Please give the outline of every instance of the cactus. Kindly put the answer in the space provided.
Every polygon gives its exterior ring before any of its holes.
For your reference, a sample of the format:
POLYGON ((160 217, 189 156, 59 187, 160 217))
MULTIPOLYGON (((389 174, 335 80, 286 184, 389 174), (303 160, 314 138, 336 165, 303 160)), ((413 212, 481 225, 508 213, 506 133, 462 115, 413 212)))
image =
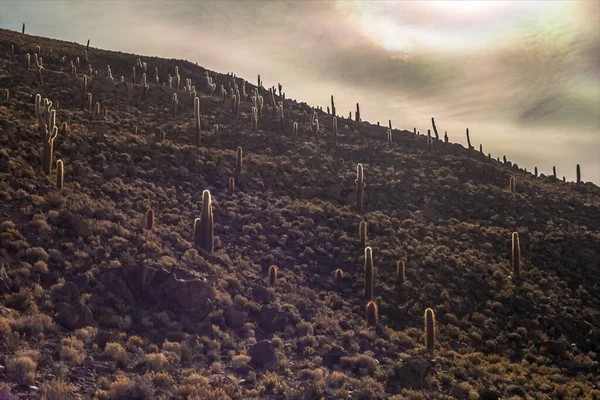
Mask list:
POLYGON ((202 207, 201 226, 202 224, 201 233, 201 247, 209 253, 212 253, 214 246, 214 220, 212 208, 212 204, 210 192, 208 190, 204 190, 202 197, 203 206, 202 207))
POLYGON ((431 308, 427 308, 424 315, 425 323, 426 349, 433 352, 435 345, 435 314, 431 308))
POLYGON ((172 118, 176 118, 177 106, 178 102, 177 93, 173 93, 171 108, 172 114, 172 118))
POLYGON ((56 185, 58 190, 62 192, 64 180, 64 165, 62 160, 58 160, 57 163, 57 168, 56 185))
POLYGON ((31 68, 31 58, 29 53, 27 53, 26 55, 27 67, 28 72, 31 68))
POLYGON ((391 129, 387 129, 387 144, 390 145, 391 145, 393 140, 392 135, 392 131, 391 129))
POLYGON ((482 155, 483 153, 482 144, 480 144, 480 146, 479 150, 482 155))
POLYGON ((577 164, 576 169, 577 183, 581 183, 581 171, 580 166, 581 165, 577 164))
POLYGON ((365 297, 367 301, 372 301, 374 297, 373 298, 374 288, 374 269, 372 253, 372 247, 365 247, 365 273, 364 277, 365 283, 365 297))
POLYGON ((538 169, 536 166, 534 169, 534 174, 537 179, 538 176, 538 169))
POLYGON ((238 175, 242 173, 242 169, 243 165, 242 163, 243 153, 242 147, 238 147, 237 149, 236 156, 236 172, 238 175))
POLYGON ((361 221, 359 225, 359 231, 360 243, 362 247, 366 247, 367 239, 367 222, 365 221, 361 221))
POLYGON ((372 300, 367 303, 366 310, 367 320, 368 326, 376 326, 378 321, 378 307, 374 300, 373 302, 372 300))
POLYGON ((278 267, 275 265, 271 265, 269 268, 268 272, 269 282, 271 286, 274 286, 276 282, 278 273, 278 267))
POLYGON ((396 278, 398 283, 403 283, 406 281, 405 272, 405 262, 403 261, 398 261, 397 264, 396 272, 397 272, 396 278))
POLYGON ((388 121, 388 127, 391 131, 392 127, 392 122, 390 118, 388 121))
POLYGON ((106 104, 103 109, 103 115, 105 119, 107 116, 108 109, 106 104))
POLYGON ((313 133, 315 136, 318 141, 319 124, 318 118, 317 120, 316 118, 313 124, 313 133))
POLYGON ((516 193, 516 181, 515 177, 512 177, 511 175, 510 179, 509 188, 511 193, 516 193))
POLYGON ((96 102, 95 107, 95 116, 97 117, 101 116, 100 115, 101 106, 99 102, 96 102))
POLYGON ((136 134, 138 133, 138 129, 137 125, 134 125, 133 129, 133 133, 136 134))
POLYGON ((136 79, 136 70, 134 65, 132 68, 132 83, 134 83, 135 85, 136 79))
POLYGON ((164 142, 162 141, 166 140, 166 133, 165 131, 161 129, 158 133, 158 138, 159 142, 164 142))
POLYGON ((337 146, 338 142, 338 137, 337 139, 338 134, 338 130, 337 119, 334 115, 333 120, 333 124, 332 128, 333 136, 333 140, 334 146, 337 146))
POLYGON ((298 131, 299 125, 298 127, 298 122, 294 122, 293 124, 292 135, 294 139, 297 139, 298 137, 298 131))
POLYGON ((235 190, 235 179, 234 177, 230 177, 229 180, 229 190, 230 192, 234 192, 235 190))
POLYGON ((87 92, 88 80, 87 75, 83 75, 83 95, 85 96, 87 92))
POLYGON ((356 142, 358 139, 358 130, 354 130, 353 133, 353 137, 356 142))
POLYGON ((5 94, 5 101, 8 102, 10 98, 10 93, 9 89, 6 89, 4 90, 5 94))
POLYGON ((149 208, 146 214, 146 222, 147 228, 148 230, 152 230, 154 225, 154 212, 152 208, 149 208))
POLYGON ((357 167, 357 178, 355 182, 357 186, 357 203, 356 207, 358 212, 361 212, 363 208, 363 200, 364 196, 363 195, 364 189, 366 186, 366 184, 364 180, 364 173, 362 164, 358 164, 357 167))
POLYGON ((22 33, 24 36, 25 32, 25 23, 23 23, 22 28, 22 33))
POLYGON ((521 260, 520 244, 519 237, 517 232, 512 232, 512 260, 513 274, 516 278, 520 278, 521 266, 521 260))
POLYGON ((431 118, 431 119, 434 132, 436 139, 437 140, 439 140, 439 137, 436 125, 435 124, 434 117, 431 118))
POLYGON ((88 100, 88 109, 91 113, 92 109, 92 103, 93 105, 92 97, 92 93, 88 92, 87 94, 88 100))
POLYGON ((214 124, 213 129, 213 133, 214 135, 218 135, 219 131, 219 126, 218 124, 214 124))
POLYGON ((339 268, 334 271, 335 280, 338 282, 342 281, 343 277, 343 271, 339 268))
POLYGON ((557 179, 557 175, 556 168, 557 167, 553 166, 553 175, 555 179, 557 179))
POLYGON ((51 127, 47 127, 44 141, 43 154, 43 170, 46 175, 50 175, 51 171, 52 162, 53 154, 53 144, 58 134, 58 129, 55 125, 51 127))
POLYGON ((469 130, 470 129, 466 128, 466 133, 468 145, 469 155, 470 153, 470 151, 472 147, 470 139, 469 130))
POLYGON ((87 59, 87 52, 89 49, 90 40, 88 38, 86 48, 86 61, 87 59))
POLYGON ((331 95, 331 114, 335 117, 337 116, 336 111, 335 105, 334 102, 334 97, 335 96, 331 95))
POLYGON ((198 147, 201 143, 201 128, 200 105, 200 101, 198 97, 194 97, 194 113, 195 127, 194 144, 198 147))
POLYGON ((15 55, 14 44, 12 44, 11 47, 11 60, 15 61, 13 60, 15 60, 15 55))
POLYGON ((360 114, 360 110, 359 103, 357 103, 356 106, 355 121, 358 123, 362 122, 361 121, 360 114))

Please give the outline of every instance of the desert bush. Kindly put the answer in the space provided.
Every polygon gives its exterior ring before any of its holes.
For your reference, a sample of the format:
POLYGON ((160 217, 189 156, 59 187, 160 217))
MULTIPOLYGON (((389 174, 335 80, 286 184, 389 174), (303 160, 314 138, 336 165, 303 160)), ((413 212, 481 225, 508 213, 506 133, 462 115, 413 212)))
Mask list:
POLYGON ((22 385, 31 385, 35 382, 36 374, 37 362, 28 356, 14 356, 8 360, 6 365, 9 377, 14 381, 22 385))
POLYGON ((55 325, 50 316, 43 314, 36 314, 29 316, 22 316, 11 322, 12 329, 22 334, 25 334, 29 336, 36 336, 42 333, 51 332, 55 330, 55 325))
POLYGON ((42 396, 42 400, 66 400, 72 398, 74 390, 74 386, 64 381, 55 379, 47 383, 43 387, 42 396))

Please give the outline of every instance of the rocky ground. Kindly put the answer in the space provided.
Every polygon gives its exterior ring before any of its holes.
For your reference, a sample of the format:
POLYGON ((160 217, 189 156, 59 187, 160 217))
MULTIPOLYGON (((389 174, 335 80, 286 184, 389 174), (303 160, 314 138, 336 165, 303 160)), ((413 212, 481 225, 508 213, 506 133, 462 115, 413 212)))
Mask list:
POLYGON ((283 128, 268 107, 271 98, 263 88, 265 106, 256 131, 252 129, 250 95, 256 86, 248 83, 237 114, 230 99, 221 98, 221 84, 228 90, 233 77, 209 72, 218 89, 208 95, 204 68, 182 60, 170 60, 92 49, 85 54, 85 46, 0 29, 0 399, 387 399, 600 399, 600 321, 598 292, 600 259, 600 189, 591 183, 574 183, 532 173, 458 145, 434 139, 430 149, 426 136, 393 129, 393 144, 386 144, 386 127, 339 118, 338 146, 333 144, 331 115, 318 109, 318 137, 311 130, 311 107, 285 98, 283 128), (42 171, 44 142, 35 110, 36 94, 53 102, 58 128, 50 176, 42 171), (367 245, 373 249, 378 324, 367 326, 364 293, 364 249, 359 240, 359 222, 367 221, 367 245), (213 198, 215 248, 212 254, 194 246, 193 224, 202 212, 202 192, 208 188, 213 198), (179 89, 176 117, 171 116, 173 89, 163 85, 178 67, 182 88, 190 78, 200 99, 202 144, 194 144, 193 96, 179 89), (433 352, 425 348, 424 309, 436 312, 436 340, 433 352), (519 232, 522 261, 521 278, 512 276, 511 234, 519 232), (366 186, 363 212, 356 211, 356 164, 364 165, 366 186), (56 160, 64 162, 64 189, 56 189, 56 160), (406 263, 406 281, 400 284, 395 273, 398 260, 406 263), (145 94, 138 59, 147 66, 149 86, 145 94), (243 170, 236 172, 236 147, 243 147, 243 170), (87 91, 100 106, 100 116, 89 110, 87 91), (278 265, 278 277, 271 285, 267 270, 278 265), (146 212, 154 209, 154 226, 148 230, 146 212), (34 56, 42 56, 42 84, 34 56), (516 193, 509 191, 510 178, 515 177, 516 193), (298 122, 298 138, 292 137, 293 123, 298 122), (235 177, 235 191, 229 190, 229 177, 235 177), (334 270, 342 269, 343 279, 335 279, 334 270), (84 92, 83 75, 88 75, 92 72, 84 92), (155 66, 162 84, 155 84, 155 66), (109 64, 114 80, 105 76, 109 64))

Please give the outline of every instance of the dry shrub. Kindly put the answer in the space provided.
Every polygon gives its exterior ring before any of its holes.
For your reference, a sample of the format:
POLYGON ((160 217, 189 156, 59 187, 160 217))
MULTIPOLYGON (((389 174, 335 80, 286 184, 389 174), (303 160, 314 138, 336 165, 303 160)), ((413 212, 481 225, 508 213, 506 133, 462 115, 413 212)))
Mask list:
POLYGON ((28 356, 16 356, 9 359, 6 365, 9 377, 14 381, 22 385, 32 385, 35 381, 36 375, 35 371, 37 367, 37 362, 28 356))
POLYGON ((42 400, 65 400, 71 398, 73 393, 74 389, 73 385, 60 380, 54 380, 44 385, 43 389, 42 400))

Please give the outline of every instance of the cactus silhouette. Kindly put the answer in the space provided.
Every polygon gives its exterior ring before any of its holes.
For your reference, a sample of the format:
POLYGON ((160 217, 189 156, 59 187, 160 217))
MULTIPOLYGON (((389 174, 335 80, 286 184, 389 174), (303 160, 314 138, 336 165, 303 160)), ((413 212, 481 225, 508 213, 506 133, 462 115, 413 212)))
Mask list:
POLYGON ((578 163, 576 169, 577 183, 581 183, 581 171, 580 166, 578 163))
POLYGON ((398 261, 396 271, 397 269, 397 282, 399 283, 403 283, 406 281, 405 272, 405 262, 403 261, 398 261))
POLYGON ((362 247, 366 247, 367 237, 367 222, 365 221, 361 221, 359 225, 359 231, 360 243, 362 247))
POLYGON ((152 230, 154 225, 154 218, 155 218, 153 209, 151 208, 147 210, 146 217, 146 222, 147 228, 148 230, 152 230))
POLYGON ((60 191, 63 189, 64 177, 64 165, 62 160, 58 160, 57 163, 57 170, 56 185, 58 190, 60 191))
POLYGON ((434 117, 431 118, 431 119, 434 132, 436 139, 437 140, 439 140, 439 136, 436 125, 435 124, 434 117))
POLYGON ((242 173, 243 163, 242 164, 243 152, 242 147, 237 147, 236 158, 236 172, 238 175, 242 173))
POLYGON ((371 247, 366 247, 365 250, 365 297, 367 301, 373 300, 374 286, 374 267, 373 262, 372 251, 371 247))
POLYGON ((521 270, 521 263, 520 244, 519 237, 517 232, 512 232, 512 259, 513 273, 515 277, 519 278, 521 270))
POLYGON ((435 346, 435 316, 433 311, 431 308, 427 308, 425 311, 424 319, 425 317, 425 326, 426 346, 427 350, 433 351, 435 346))
POLYGON ((367 303, 366 309, 367 321, 367 322, 369 326, 375 326, 377 325, 378 317, 378 307, 374 300, 373 302, 372 300, 367 303))

